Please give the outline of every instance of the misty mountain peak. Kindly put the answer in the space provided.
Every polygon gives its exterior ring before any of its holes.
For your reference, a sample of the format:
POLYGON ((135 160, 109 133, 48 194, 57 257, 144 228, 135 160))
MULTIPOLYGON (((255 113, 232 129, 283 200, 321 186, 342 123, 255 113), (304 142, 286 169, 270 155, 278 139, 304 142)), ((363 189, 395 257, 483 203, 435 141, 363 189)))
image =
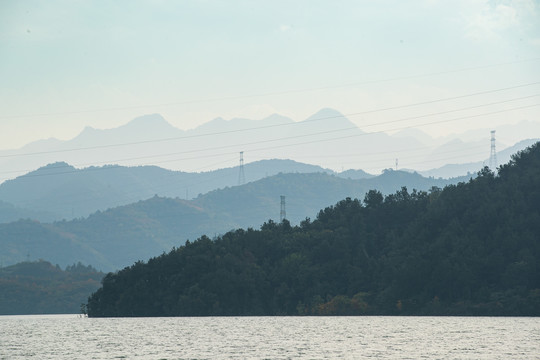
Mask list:
POLYGON ((90 126, 85 126, 83 130, 74 138, 69 142, 73 142, 77 143, 77 146, 82 145, 86 146, 86 145, 90 144, 96 140, 104 130, 97 129, 90 126))
POLYGON ((328 108, 323 108, 303 121, 308 122, 320 123, 319 127, 324 128, 328 128, 332 129, 352 127, 356 127, 356 125, 352 122, 340 112, 334 109, 328 108))
POLYGON ((425 144, 430 144, 434 143, 434 139, 431 136, 419 129, 411 128, 407 128, 399 131, 393 134, 392 137, 397 138, 410 138, 415 139, 425 144))
POLYGON ((182 135, 182 130, 178 129, 165 120, 160 114, 150 114, 135 118, 126 124, 119 127, 108 129, 96 129, 88 126, 75 138, 72 141, 78 146, 90 144, 105 144, 117 142, 124 142, 156 139, 182 135))
POLYGON ((164 119, 162 115, 158 114, 148 114, 135 118, 125 125, 123 127, 136 130, 157 129, 166 129, 175 128, 171 124, 164 119))
POLYGON ((342 113, 334 109, 330 108, 322 108, 310 117, 311 118, 331 117, 337 117, 335 118, 341 117, 345 117, 342 113))
POLYGON ((290 123, 294 121, 288 117, 278 114, 279 113, 275 113, 268 116, 261 121, 269 123, 281 124, 290 123))
POLYGON ((85 126, 81 133, 78 135, 80 136, 84 134, 92 134, 98 132, 99 130, 94 128, 90 126, 85 126))
POLYGON ((233 118, 229 120, 219 117, 212 120, 199 126, 195 130, 199 132, 209 132, 230 131, 253 128, 277 125, 282 124, 290 123, 294 122, 290 118, 277 114, 273 114, 261 120, 246 119, 244 118, 233 118))
MULTIPOLYGON (((75 167, 63 161, 59 161, 57 162, 48 164, 37 169, 25 175, 20 176, 23 177, 32 177, 37 175, 35 174, 42 175, 51 175, 59 173, 61 174, 65 172, 76 171, 75 167)), ((39 181, 39 179, 36 180, 39 181)))
POLYGON ((63 161, 57 161, 59 162, 51 163, 49 164, 40 168, 41 169, 46 169, 61 168, 70 167, 68 168, 73 168, 72 166, 67 163, 63 161))

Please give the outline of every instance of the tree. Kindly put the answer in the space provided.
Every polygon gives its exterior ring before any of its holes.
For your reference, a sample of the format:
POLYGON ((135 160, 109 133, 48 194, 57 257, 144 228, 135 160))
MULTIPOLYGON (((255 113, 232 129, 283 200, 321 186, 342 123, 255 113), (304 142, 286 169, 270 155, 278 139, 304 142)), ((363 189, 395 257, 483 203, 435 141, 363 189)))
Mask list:
POLYGON ((380 206, 383 202, 384 198, 381 192, 377 190, 369 190, 366 194, 364 198, 364 203, 367 208, 374 208, 380 206))

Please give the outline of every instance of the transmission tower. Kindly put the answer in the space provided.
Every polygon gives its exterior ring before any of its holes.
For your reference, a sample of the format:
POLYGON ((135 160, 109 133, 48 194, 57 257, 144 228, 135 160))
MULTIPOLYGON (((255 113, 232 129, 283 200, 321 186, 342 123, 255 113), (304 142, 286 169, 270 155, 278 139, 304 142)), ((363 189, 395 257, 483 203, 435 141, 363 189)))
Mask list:
POLYGON ((285 196, 281 195, 280 197, 281 201, 280 212, 280 222, 284 222, 282 221, 286 219, 285 201, 285 196))
POLYGON ((238 185, 242 185, 245 184, 245 180, 244 165, 243 151, 240 152, 240 157, 239 172, 238 185))
POLYGON ((491 149, 490 153, 489 166, 491 170, 495 171, 497 167, 496 147, 495 132, 497 131, 493 130, 491 132, 491 149))

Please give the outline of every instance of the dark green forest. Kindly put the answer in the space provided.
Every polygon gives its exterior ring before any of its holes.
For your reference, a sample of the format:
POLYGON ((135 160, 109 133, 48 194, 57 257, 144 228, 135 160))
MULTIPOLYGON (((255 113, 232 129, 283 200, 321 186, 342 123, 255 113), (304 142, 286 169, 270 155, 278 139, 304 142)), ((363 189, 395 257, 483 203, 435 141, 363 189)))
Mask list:
POLYGON ((86 302, 88 294, 98 289, 104 274, 91 267, 79 263, 67 266, 63 271, 58 265, 54 266, 49 262, 41 260, 30 262, 24 262, 6 267, 0 268, 0 315, 31 314, 45 314, 80 313, 81 305, 86 302))
POLYGON ((403 189, 386 196, 375 190, 368 191, 363 200, 348 198, 319 212, 314 220, 306 219, 294 227, 286 220, 280 223, 268 221, 257 230, 249 228, 229 232, 212 240, 205 236, 144 262, 140 261, 118 272, 106 275, 100 288, 87 300, 89 317, 129 316, 287 315, 499 315, 540 316, 540 142, 528 149, 515 155, 509 163, 500 167, 497 174, 485 168, 471 181, 425 191, 403 189))

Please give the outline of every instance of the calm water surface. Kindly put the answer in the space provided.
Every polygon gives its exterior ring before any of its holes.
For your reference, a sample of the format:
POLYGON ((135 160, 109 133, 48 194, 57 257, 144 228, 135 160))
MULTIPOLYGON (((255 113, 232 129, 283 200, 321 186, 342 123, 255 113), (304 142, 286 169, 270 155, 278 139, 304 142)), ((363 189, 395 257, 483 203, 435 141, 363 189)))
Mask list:
POLYGON ((287 359, 291 358, 324 359, 348 358, 353 359, 373 358, 380 359, 540 359, 540 318, 434 317, 238 317, 174 318, 120 318, 96 319, 80 318, 76 315, 51 315, 47 316, 0 316, 0 359, 239 359, 287 359))

